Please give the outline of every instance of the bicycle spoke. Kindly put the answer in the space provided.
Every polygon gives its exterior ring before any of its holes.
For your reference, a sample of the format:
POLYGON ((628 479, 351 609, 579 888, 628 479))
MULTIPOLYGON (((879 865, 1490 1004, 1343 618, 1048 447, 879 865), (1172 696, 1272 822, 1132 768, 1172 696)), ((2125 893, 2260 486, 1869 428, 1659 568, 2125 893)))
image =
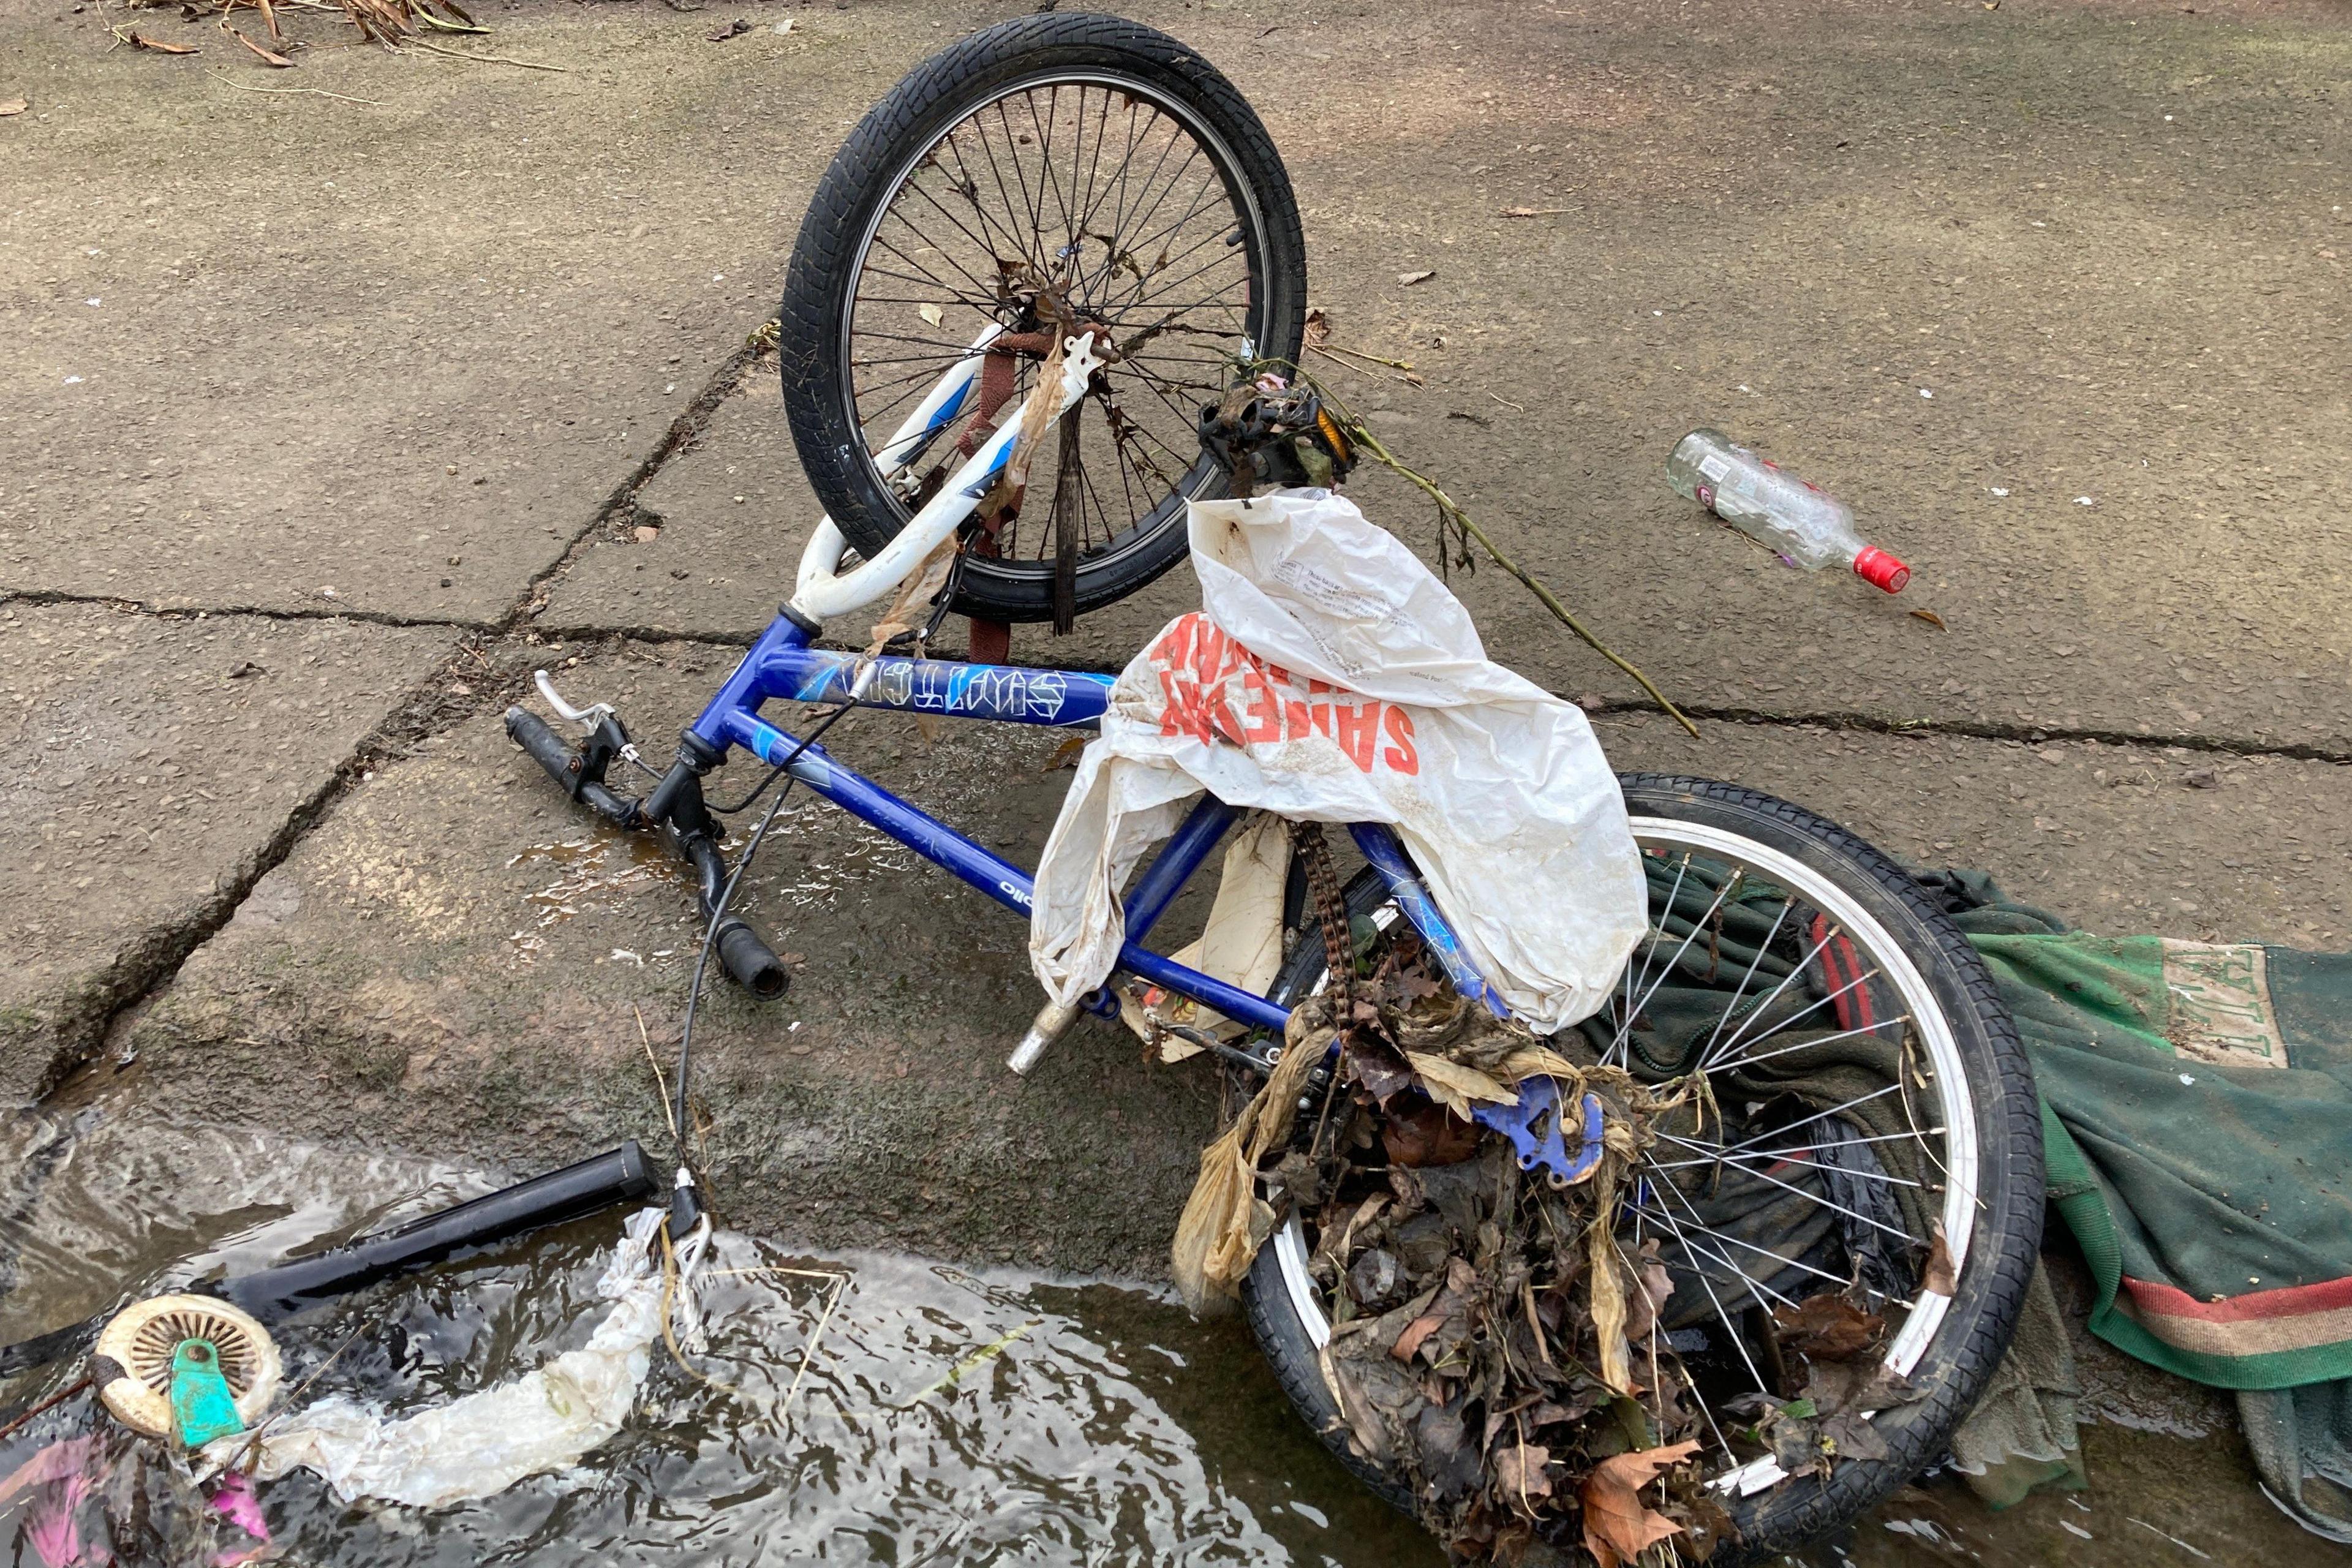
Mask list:
MULTIPOLYGON (((1655 1169, 1665 1170, 1713 1167, 1728 1163, 1743 1170, 1753 1164, 1768 1162, 1763 1154, 1739 1155, 1717 1152, 1710 1156, 1664 1162, 1650 1161, 1655 1169)), ((1825 1166, 1817 1160, 1804 1160, 1825 1170, 1834 1170, 1841 1175, 1923 1190, 1923 1183, 1878 1172, 1849 1170, 1841 1166, 1825 1166)), ((1718 1147, 1660 1131, 1659 1138, 1706 1154, 1718 1147)), ((1816 1154, 1825 1150, 1847 1146, 1843 1144, 1809 1145, 1802 1153, 1781 1156, 1790 1159, 1803 1159, 1804 1154, 1816 1154)), ((1911 1138, 1913 1134, 1889 1135, 1895 1138, 1911 1138)))
MULTIPOLYGON (((1610 1063, 1620 1048, 1629 1042, 1636 1017, 1678 965, 1681 959, 1706 923, 1722 905, 1736 881, 1736 878, 1727 881, 1717 891, 1715 900, 1698 920, 1647 991, 1627 1016, 1617 1036, 1601 1059, 1604 1065, 1610 1063)), ((1660 922, 1673 914, 1671 900, 1660 922)))
MULTIPOLYGON (((1717 1066, 1701 1069, 1708 1075, 1738 1067, 1745 1067, 1798 1051, 1809 1049, 1908 1022, 1908 1014, 1895 1018, 1798 1042, 1759 1056, 1745 1056, 1727 1060, 1717 1066)), ((1759 1044, 1782 1032, 1776 1029, 1773 1034, 1760 1037, 1759 1044)))
POLYGON ((1765 939, 1758 944, 1755 955, 1707 1042, 1699 1054, 1702 1064, 1709 1058, 1738 1002, 1746 994, 1748 986, 1785 919, 1794 900, 1784 900, 1765 939))
MULTIPOLYGON (((1880 974, 1881 970, 1874 968, 1811 1003, 1778 1024, 1758 1039, 1764 1039, 1794 1026, 1796 1023, 1836 1001, 1880 974)), ((1746 1026, 1762 1014, 1760 1005, 1759 1009, 1751 1013, 1739 1032, 1724 1048, 1717 1059, 1727 1060, 1729 1052, 1736 1050, 1745 1035, 1746 1026)), ((1713 1071, 1713 1068, 1703 1063, 1701 1071, 1713 1071)))
MULTIPOLYGON (((1815 958, 1840 934, 1840 928, 1832 925, 1818 943, 1750 1011, 1724 1049, 1728 1050, 1736 1047, 1748 1023, 1764 1015, 1775 999, 1809 967, 1815 958)), ((1699 1070, 1706 1071, 1710 1064, 1710 1058, 1702 1057, 1699 1070)))

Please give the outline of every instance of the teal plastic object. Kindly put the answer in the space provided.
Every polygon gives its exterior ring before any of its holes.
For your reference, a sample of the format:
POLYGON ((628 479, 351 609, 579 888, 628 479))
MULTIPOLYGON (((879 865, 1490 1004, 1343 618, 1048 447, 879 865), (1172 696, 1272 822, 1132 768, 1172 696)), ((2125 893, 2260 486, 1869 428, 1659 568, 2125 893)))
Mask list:
POLYGON ((184 1447, 194 1449, 222 1436, 242 1432, 246 1426, 236 1409, 235 1398, 220 1369, 217 1349, 209 1339, 193 1338, 181 1342, 173 1352, 169 1393, 175 1435, 184 1447))

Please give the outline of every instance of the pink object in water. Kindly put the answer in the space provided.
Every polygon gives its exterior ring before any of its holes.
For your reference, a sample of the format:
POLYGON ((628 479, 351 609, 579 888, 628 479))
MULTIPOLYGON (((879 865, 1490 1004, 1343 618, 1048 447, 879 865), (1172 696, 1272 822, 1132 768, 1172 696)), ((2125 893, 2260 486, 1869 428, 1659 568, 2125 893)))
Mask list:
POLYGON ((253 1544, 244 1549, 224 1552, 215 1558, 215 1568, 231 1568, 255 1560, 270 1544, 271 1537, 249 1478, 242 1473, 232 1471, 225 1474, 213 1489, 209 1503, 215 1511, 252 1539, 253 1544))

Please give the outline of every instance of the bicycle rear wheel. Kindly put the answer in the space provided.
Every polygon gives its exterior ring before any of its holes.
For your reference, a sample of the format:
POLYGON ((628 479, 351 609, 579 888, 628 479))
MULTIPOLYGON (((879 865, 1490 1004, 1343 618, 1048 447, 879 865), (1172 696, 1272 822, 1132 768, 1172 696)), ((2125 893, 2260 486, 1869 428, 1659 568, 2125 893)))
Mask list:
POLYGON ((1198 406, 1220 395, 1241 353, 1294 359, 1301 349, 1306 290, 1303 235, 1286 173, 1263 125, 1232 85, 1197 53, 1158 31, 1104 15, 1047 14, 1008 20, 961 41, 919 67, 865 117, 821 180, 793 252, 779 320, 783 404, 811 485, 851 544, 870 556, 887 543, 992 427, 1018 414, 1054 334, 1095 328, 1109 361, 1032 465, 1026 493, 982 519, 961 582, 959 608, 996 620, 1040 620, 1054 616, 1057 568, 1080 614, 1134 592, 1185 555, 1184 502, 1219 490, 1223 478, 1197 446, 1198 406), (947 371, 972 357, 982 362, 973 394, 935 435, 897 454, 905 466, 886 475, 876 453, 947 371))
MULTIPOLYGON (((2016 1032, 1979 956, 1897 865, 1835 825, 1760 793, 1706 781, 1632 775, 1622 784, 1650 880, 1653 924, 1607 1008, 1552 1043, 1574 1060, 1612 1063, 1660 1086, 1703 1076, 1718 1115, 1696 1127, 1662 1125, 1614 1221, 1622 1251, 1652 1250, 1675 1289, 1657 1313, 1654 1349, 1680 1356, 1705 1418, 1694 1434, 1740 1541, 1720 1561, 1748 1561, 1798 1547, 1883 1497, 1940 1454, 2001 1356, 2035 1263, 2043 1213, 2038 1105, 2016 1032), (1786 1401, 1802 1386, 1803 1351, 1784 1325, 1817 1297, 1860 1297, 1885 1333, 1868 1355, 1919 1390, 1916 1399, 1868 1418, 1884 1453, 1790 1476, 1748 1438, 1764 1398, 1786 1401)), ((1261 1249, 1242 1290, 1251 1326, 1291 1399, 1357 1474, 1401 1507, 1415 1509, 1407 1476, 1351 1448, 1321 1362, 1339 1283, 1314 1215, 1293 1214, 1261 1249)), ((1293 1003, 1326 984, 1325 946, 1311 930, 1297 942, 1274 998, 1293 1003)), ((1402 931, 1383 884, 1368 871, 1347 889, 1351 924, 1402 931)))

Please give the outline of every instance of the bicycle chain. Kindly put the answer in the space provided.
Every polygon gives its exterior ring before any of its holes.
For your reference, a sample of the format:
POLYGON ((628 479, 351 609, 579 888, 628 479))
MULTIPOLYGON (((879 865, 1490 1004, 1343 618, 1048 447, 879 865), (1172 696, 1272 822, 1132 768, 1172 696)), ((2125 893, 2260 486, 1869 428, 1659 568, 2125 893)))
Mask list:
POLYGON ((1354 968, 1351 934, 1344 898, 1320 824, 1294 821, 1292 827, 1293 845, 1301 858, 1315 914, 1323 932, 1333 1008, 1333 1026, 1345 1030, 1352 1021, 1354 968))

